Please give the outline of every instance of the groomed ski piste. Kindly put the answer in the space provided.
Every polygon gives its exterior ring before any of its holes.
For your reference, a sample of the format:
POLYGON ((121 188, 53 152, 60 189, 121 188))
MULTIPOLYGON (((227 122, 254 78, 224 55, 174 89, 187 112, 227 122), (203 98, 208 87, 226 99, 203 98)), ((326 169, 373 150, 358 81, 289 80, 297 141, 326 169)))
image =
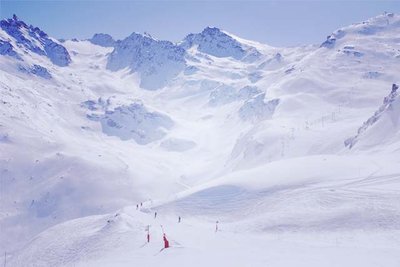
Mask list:
POLYGON ((387 13, 335 31, 318 45, 288 48, 276 48, 243 39, 219 29, 207 27, 202 33, 189 35, 178 44, 135 33, 124 40, 116 41, 106 35, 98 35, 89 40, 55 40, 37 28, 29 26, 16 17, 2 21, 0 33, 0 195, 0 260, 7 266, 353 266, 400 267, 400 99, 393 83, 399 83, 400 67, 400 18, 398 14, 387 13), (171 246, 164 249, 163 233, 171 246))

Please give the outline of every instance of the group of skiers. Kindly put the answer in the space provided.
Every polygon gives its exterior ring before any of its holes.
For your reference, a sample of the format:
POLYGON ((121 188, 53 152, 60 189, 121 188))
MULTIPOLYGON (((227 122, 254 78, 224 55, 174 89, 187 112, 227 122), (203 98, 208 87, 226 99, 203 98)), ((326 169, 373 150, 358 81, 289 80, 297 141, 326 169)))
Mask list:
MULTIPOLYGON (((170 246, 169 242, 164 231, 164 229, 162 225, 161 224, 161 228, 163 233, 163 237, 164 247, 163 249, 169 248, 170 246)), ((147 243, 151 242, 150 241, 150 225, 148 225, 146 229, 147 233, 147 243)), ((219 230, 218 226, 219 222, 220 221, 216 221, 215 233, 216 232, 220 231, 219 230)), ((179 215, 178 219, 178 223, 182 222, 181 221, 181 217, 179 215)), ((155 211, 155 217, 157 213, 155 211)))
MULTIPOLYGON (((163 249, 171 247, 170 246, 170 245, 163 228, 161 224, 162 232, 163 232, 163 236, 164 248, 163 249)), ((147 243, 151 242, 150 241, 150 225, 148 225, 146 229, 147 233, 147 243)), ((218 226, 219 222, 220 221, 216 221, 215 232, 218 232, 219 230, 218 226)), ((141 203, 136 205, 136 208, 137 210, 140 209, 138 208, 143 206, 143 205, 142 201, 141 203)), ((180 217, 182 216, 178 216, 178 223, 181 223, 182 218, 180 217)), ((155 210, 154 215, 154 219, 156 219, 158 214, 157 213, 155 210)))
MULTIPOLYGON (((141 207, 143 206, 143 202, 141 202, 141 203, 136 205, 136 210, 140 209, 138 208, 141 207)), ((154 212, 154 219, 158 218, 157 217, 157 212, 154 212)), ((182 218, 179 216, 178 217, 178 223, 180 223, 182 218)))

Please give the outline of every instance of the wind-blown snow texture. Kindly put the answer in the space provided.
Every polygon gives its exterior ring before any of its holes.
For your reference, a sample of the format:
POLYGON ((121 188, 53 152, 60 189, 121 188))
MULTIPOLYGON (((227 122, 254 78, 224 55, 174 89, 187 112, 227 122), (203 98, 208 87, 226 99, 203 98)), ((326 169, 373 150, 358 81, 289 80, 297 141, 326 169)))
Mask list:
POLYGON ((147 34, 134 33, 122 40, 113 40, 108 34, 97 34, 89 40, 67 40, 60 43, 38 28, 27 24, 15 16, 0 22, 0 261, 9 266, 180 266, 186 262, 199 266, 400 266, 400 120, 400 101, 393 83, 399 84, 400 62, 400 16, 386 13, 365 21, 338 29, 320 44, 288 48, 273 47, 240 38, 217 28, 206 27, 201 33, 190 34, 178 44, 157 39, 147 34), (161 252, 163 230, 172 247, 161 252), (150 224, 151 243, 146 243, 146 230, 150 224))

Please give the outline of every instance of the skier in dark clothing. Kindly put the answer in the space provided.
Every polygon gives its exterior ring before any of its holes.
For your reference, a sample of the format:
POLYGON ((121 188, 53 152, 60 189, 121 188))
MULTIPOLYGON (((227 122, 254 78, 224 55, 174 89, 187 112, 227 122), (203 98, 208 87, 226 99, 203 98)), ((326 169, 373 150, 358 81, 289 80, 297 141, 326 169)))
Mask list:
POLYGON ((154 213, 154 218, 158 217, 157 216, 157 212, 154 213))
POLYGON ((182 222, 181 221, 181 217, 179 215, 178 219, 178 223, 182 222))

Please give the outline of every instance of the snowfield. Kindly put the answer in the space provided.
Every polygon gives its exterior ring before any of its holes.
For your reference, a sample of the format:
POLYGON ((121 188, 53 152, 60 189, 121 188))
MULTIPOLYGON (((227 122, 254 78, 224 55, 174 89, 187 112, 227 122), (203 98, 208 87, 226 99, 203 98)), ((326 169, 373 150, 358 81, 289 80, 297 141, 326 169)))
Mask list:
POLYGON ((134 33, 123 40, 114 40, 108 34, 97 34, 90 40, 55 40, 38 28, 27 24, 15 16, 0 22, 0 260, 7 266, 255 266, 400 266, 400 91, 393 84, 400 83, 400 15, 386 13, 365 21, 339 29, 318 45, 287 48, 274 47, 243 39, 217 28, 206 27, 201 33, 190 34, 180 43, 159 40, 147 34, 134 33), (171 246, 162 251, 164 232, 171 246), (150 234, 150 243, 146 240, 147 228, 150 234))

